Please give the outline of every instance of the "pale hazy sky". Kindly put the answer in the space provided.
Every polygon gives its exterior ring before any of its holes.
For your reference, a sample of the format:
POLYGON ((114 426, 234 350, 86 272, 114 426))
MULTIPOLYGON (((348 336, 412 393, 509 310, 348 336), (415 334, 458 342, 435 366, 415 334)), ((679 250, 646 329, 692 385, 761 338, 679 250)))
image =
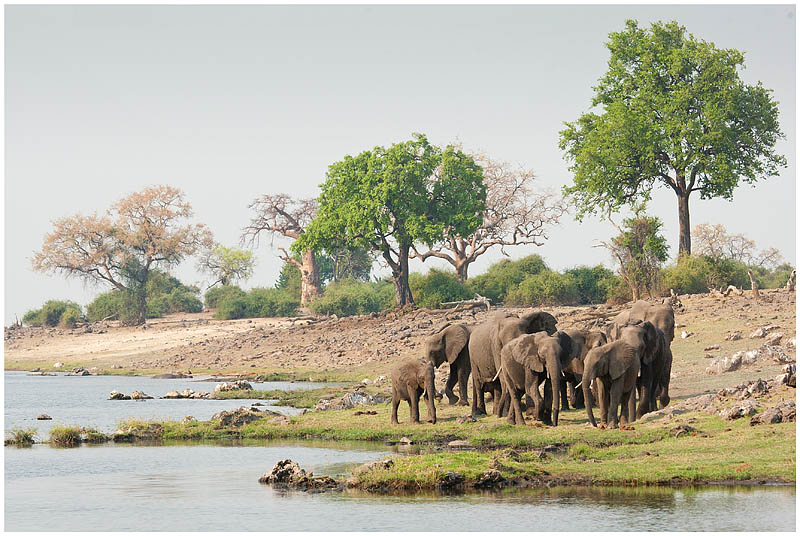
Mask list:
MULTIPOLYGON (((795 5, 561 6, 6 6, 5 16, 5 324, 49 298, 73 299, 85 306, 100 289, 31 271, 30 260, 56 217, 105 211, 116 199, 149 185, 164 183, 183 188, 197 215, 223 244, 235 245, 250 216, 246 205, 259 194, 285 192, 298 196, 316 196, 328 165, 347 154, 408 139, 412 132, 425 132, 436 145, 460 140, 467 149, 484 149, 492 156, 535 169, 542 187, 558 188, 572 180, 557 144, 559 129, 589 109, 593 86, 607 68, 607 36, 633 17, 644 26, 655 20, 676 20, 699 38, 746 52, 743 77, 749 84, 761 80, 780 103, 780 121, 787 138, 778 147, 790 164, 777 178, 737 189, 734 202, 691 200, 692 223, 718 222, 755 240, 760 247, 777 247, 794 263, 796 198, 795 5)), ((606 251, 591 247, 594 239, 611 237, 613 227, 595 218, 580 224, 568 216, 551 234, 546 246, 510 248, 513 257, 539 252, 554 269, 611 261, 606 251)), ((677 202, 673 192, 660 188, 648 210, 663 219, 672 254, 677 252, 677 202)), ((244 286, 273 286, 281 264, 267 240, 261 243, 255 276, 244 286)), ((173 272, 186 283, 203 281, 191 259, 173 272)), ((481 257, 469 272, 475 276, 500 257, 499 249, 481 257)), ((412 270, 425 271, 435 263, 412 263, 412 270)))

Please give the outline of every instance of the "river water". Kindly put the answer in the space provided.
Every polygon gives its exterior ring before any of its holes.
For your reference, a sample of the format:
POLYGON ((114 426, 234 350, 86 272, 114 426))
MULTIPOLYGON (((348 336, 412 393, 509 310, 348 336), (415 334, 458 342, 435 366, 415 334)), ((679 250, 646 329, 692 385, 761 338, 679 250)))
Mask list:
MULTIPOLYGON (((290 530, 395 531, 569 531, 795 531, 795 491, 794 487, 614 488, 559 488, 448 496, 442 495, 383 496, 353 491, 315 494, 275 490, 256 481, 280 459, 290 458, 318 474, 346 475, 353 466, 391 454, 393 447, 368 442, 252 441, 241 443, 183 443, 157 447, 108 444, 67 449, 38 445, 28 448, 4 448, 5 530, 94 531, 278 531, 290 530)), ((132 417, 178 418, 190 414, 202 419, 223 408, 221 401, 236 407, 247 401, 166 400, 138 402, 105 400, 111 388, 127 392, 137 388, 155 396, 177 389, 213 390, 213 385, 174 380, 103 377, 34 377, 5 373, 5 429, 29 424, 29 417, 45 411, 67 424, 84 424, 90 416, 101 430, 112 430, 117 420, 132 417), (188 404, 180 407, 167 406, 166 402, 188 404)), ((309 385, 297 383, 286 386, 304 387, 309 385)))

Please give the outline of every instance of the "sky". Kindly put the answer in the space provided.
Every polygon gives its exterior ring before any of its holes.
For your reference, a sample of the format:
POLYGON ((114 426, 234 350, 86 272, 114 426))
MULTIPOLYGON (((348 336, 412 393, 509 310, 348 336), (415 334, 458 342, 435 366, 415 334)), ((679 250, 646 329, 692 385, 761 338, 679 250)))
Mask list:
MULTIPOLYGON (((703 5, 327 6, 59 6, 5 5, 5 161, 4 324, 49 299, 70 299, 85 305, 106 288, 32 271, 30 260, 57 217, 103 212, 124 195, 158 183, 180 187, 195 210, 194 221, 207 224, 221 244, 236 245, 251 214, 246 206, 260 194, 285 192, 298 197, 316 197, 329 164, 371 147, 403 141, 420 131, 438 146, 459 140, 467 150, 482 150, 494 158, 535 170, 539 188, 558 190, 573 180, 557 141, 562 125, 590 109, 593 87, 606 70, 608 33, 621 30, 629 17, 646 26, 657 20, 676 20, 696 37, 745 52, 744 81, 773 89, 785 138, 775 148, 789 160, 779 176, 735 190, 734 201, 691 199, 691 223, 722 223, 731 233, 743 233, 761 248, 776 247, 794 264, 796 252, 796 62, 795 5, 703 5)), ((585 264, 613 264, 607 251, 592 245, 615 234, 613 226, 594 217, 576 221, 572 212, 550 231, 545 245, 507 248, 512 259, 539 252, 554 270, 585 264)), ((677 198, 669 189, 659 188, 647 210, 662 220, 672 256, 678 249, 677 198)), ((243 287, 273 286, 282 264, 268 239, 256 249, 256 273, 243 287)), ((190 258, 172 271, 186 284, 209 282, 190 258)), ((492 249, 469 268, 475 276, 503 256, 492 249)), ((412 261, 412 272, 449 264, 412 261)))

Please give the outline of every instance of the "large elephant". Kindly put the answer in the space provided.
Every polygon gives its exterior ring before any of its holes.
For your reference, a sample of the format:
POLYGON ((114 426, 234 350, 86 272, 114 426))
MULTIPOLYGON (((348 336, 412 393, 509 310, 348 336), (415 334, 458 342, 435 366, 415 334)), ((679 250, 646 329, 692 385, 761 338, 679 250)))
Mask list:
POLYGON ((419 398, 424 392, 428 410, 428 422, 435 424, 436 420, 434 376, 435 372, 433 362, 417 358, 407 358, 394 367, 391 372, 392 388, 392 411, 391 424, 398 424, 397 412, 401 399, 409 403, 412 423, 419 424, 419 398))
POLYGON ((582 385, 587 415, 591 424, 597 426, 591 407, 592 397, 590 389, 591 382, 596 381, 601 415, 601 424, 606 424, 612 428, 616 428, 619 422, 618 415, 620 405, 627 410, 630 398, 635 388, 641 365, 648 366, 652 363, 657 342, 653 336, 652 324, 644 322, 637 325, 627 325, 619 329, 618 338, 610 343, 590 350, 585 358, 582 385))
POLYGON ((669 304, 652 304, 644 300, 638 300, 632 305, 631 309, 621 312, 614 318, 613 322, 619 329, 630 322, 641 321, 649 321, 663 332, 669 346, 674 338, 675 320, 674 311, 669 304))
POLYGON ((511 424, 525 424, 520 399, 521 394, 525 393, 534 400, 537 418, 550 423, 549 412, 545 417, 545 409, 552 405, 552 424, 557 427, 559 412, 559 396, 561 392, 562 370, 577 358, 572 339, 565 332, 558 332, 552 336, 545 332, 519 336, 503 347, 501 354, 501 377, 504 393, 508 393, 511 407, 507 418, 511 424), (543 401, 538 387, 543 380, 549 380, 552 389, 545 388, 545 397, 543 401))
POLYGON ((664 333, 650 322, 631 322, 635 325, 640 324, 649 332, 649 338, 654 341, 651 351, 653 360, 648 363, 643 361, 640 368, 640 373, 637 383, 638 406, 635 396, 631 396, 626 413, 626 418, 629 422, 640 418, 647 413, 658 409, 655 401, 659 400, 664 408, 669 402, 669 384, 672 360, 672 354, 664 333))
POLYGON ((504 416, 510 399, 503 392, 499 376, 502 348, 511 341, 521 335, 544 331, 552 335, 556 330, 556 320, 551 314, 541 311, 532 311, 520 316, 504 312, 498 312, 489 320, 472 329, 468 345, 469 356, 471 365, 473 390, 472 411, 473 416, 486 414, 484 392, 490 389, 493 393, 493 413, 497 416, 504 416))
POLYGON ((564 379, 562 386, 562 410, 568 410, 567 400, 574 409, 579 409, 584 407, 583 391, 578 388, 582 378, 585 357, 591 349, 604 345, 608 342, 605 332, 574 329, 563 330, 572 339, 574 356, 576 359, 563 369, 564 379))
POLYGON ((450 325, 426 339, 425 348, 425 358, 437 367, 446 362, 450 364, 450 373, 444 389, 450 404, 468 405, 467 384, 471 369, 470 364, 468 344, 470 333, 470 328, 464 325, 450 325), (458 381, 460 396, 456 396, 452 390, 458 381))

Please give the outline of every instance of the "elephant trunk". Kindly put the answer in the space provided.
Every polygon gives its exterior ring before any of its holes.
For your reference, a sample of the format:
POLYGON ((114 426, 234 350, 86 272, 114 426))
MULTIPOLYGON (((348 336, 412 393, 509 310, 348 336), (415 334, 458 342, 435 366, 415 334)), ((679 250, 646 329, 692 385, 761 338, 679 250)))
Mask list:
POLYGON ((597 426, 592 410, 593 400, 590 387, 595 378, 594 361, 585 362, 584 372, 581 383, 584 396, 584 402, 589 421, 593 427, 597 426))
POLYGON ((552 394, 552 418, 553 426, 557 426, 561 401, 560 402, 561 390, 562 372, 560 362, 557 356, 554 355, 547 358, 547 367, 551 382, 552 394))
POLYGON ((425 385, 426 401, 428 409, 428 419, 431 423, 435 424, 437 420, 436 416, 435 401, 435 395, 436 395, 434 382, 435 374, 433 363, 430 363, 427 371, 426 372, 425 379, 426 387, 425 385))

